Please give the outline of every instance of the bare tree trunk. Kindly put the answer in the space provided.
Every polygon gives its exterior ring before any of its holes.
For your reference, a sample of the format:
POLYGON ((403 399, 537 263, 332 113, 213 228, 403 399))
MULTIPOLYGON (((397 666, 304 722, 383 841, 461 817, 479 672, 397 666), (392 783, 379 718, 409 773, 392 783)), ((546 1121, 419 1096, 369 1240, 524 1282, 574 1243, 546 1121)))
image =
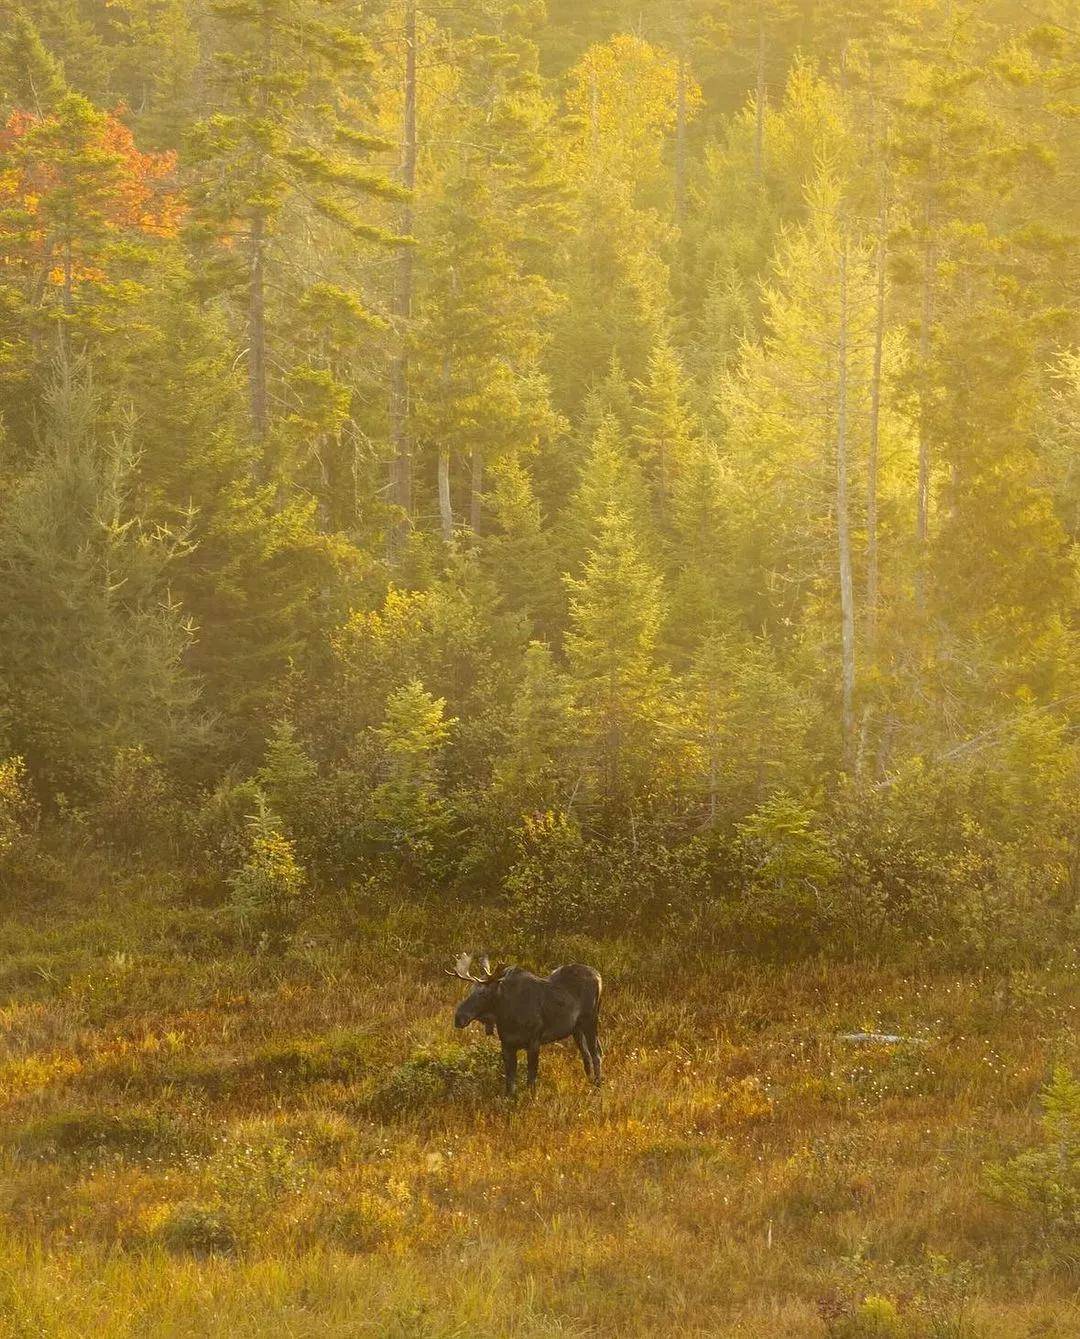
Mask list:
POLYGON ((594 167, 599 162, 600 142, 600 119, 599 86, 597 74, 595 68, 591 68, 589 72, 589 99, 590 103, 589 120, 589 139, 591 160, 594 167))
POLYGON ((258 442, 263 443, 267 436, 269 423, 266 358, 265 281, 265 221, 261 212, 256 212, 252 220, 250 236, 249 311, 248 319, 249 351, 248 361, 250 409, 253 431, 258 442))
MULTIPOLYGON (((404 246, 399 257, 394 309, 398 347, 391 371, 390 406, 391 432, 394 454, 391 469, 391 500, 399 510, 391 528, 390 545, 392 555, 400 552, 412 516, 412 449, 409 394, 409 327, 412 315, 414 279, 412 247, 404 246)), ((405 67, 402 158, 401 182, 410 193, 415 189, 417 160, 417 21, 416 0, 405 0, 405 67)), ((400 232, 407 237, 413 230, 414 212, 411 197, 403 204, 400 220, 400 232)))
POLYGON ((438 498, 441 528, 443 540, 449 545, 453 537, 453 518, 451 497, 450 460, 450 452, 446 447, 440 447, 438 455, 438 498))
POLYGON ((878 484, 881 390, 885 320, 886 272, 885 207, 883 200, 876 253, 876 298, 873 353, 870 396, 867 496, 867 564, 866 593, 867 617, 867 650, 872 661, 876 653, 878 602, 878 484))
POLYGON ((933 273, 936 262, 931 199, 928 186, 926 209, 921 322, 919 343, 921 387, 919 422, 917 506, 916 603, 922 609, 925 599, 925 572, 929 527, 930 465, 929 415, 928 411, 930 342, 933 313, 933 273))
POLYGON ((484 468, 483 456, 479 448, 474 448, 471 455, 470 496, 470 526, 474 535, 479 533, 482 521, 484 468))
POLYGON ((848 491, 847 388, 848 368, 848 247, 846 236, 841 243, 840 266, 840 301, 837 414, 837 481, 836 502, 841 611, 842 685, 842 730, 844 767, 849 770, 853 767, 855 738, 854 723, 855 633, 848 491))

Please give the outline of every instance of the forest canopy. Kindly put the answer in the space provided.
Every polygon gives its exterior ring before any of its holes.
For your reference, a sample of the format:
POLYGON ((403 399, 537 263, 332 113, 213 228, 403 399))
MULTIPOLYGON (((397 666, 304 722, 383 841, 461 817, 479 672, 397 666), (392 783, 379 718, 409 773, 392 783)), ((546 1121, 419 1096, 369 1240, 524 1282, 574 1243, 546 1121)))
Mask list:
POLYGON ((938 944, 953 952, 1020 952, 1075 932, 1080 901, 1080 654, 1077 646, 1080 390, 1076 232, 1080 211, 1080 21, 1073 0, 548 0, 118 0, 1 0, 0 33, 0 873, 22 893, 48 887, 50 843, 78 837, 119 851, 165 854, 265 945, 286 939, 324 887, 349 884, 502 899, 523 932, 670 923, 764 952, 938 944))

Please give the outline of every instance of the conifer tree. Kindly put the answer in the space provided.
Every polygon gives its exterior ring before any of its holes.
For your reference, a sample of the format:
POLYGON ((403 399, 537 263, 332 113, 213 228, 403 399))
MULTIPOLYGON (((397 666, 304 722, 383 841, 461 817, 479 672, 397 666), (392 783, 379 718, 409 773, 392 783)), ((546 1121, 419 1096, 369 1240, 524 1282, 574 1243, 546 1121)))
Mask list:
POLYGON ((252 481, 256 451, 245 429, 244 391, 221 316, 192 303, 189 279, 182 272, 173 274, 148 312, 150 329, 120 386, 137 406, 136 427, 140 448, 132 473, 133 498, 146 522, 189 533, 190 548, 172 569, 171 588, 199 630, 186 659, 203 681, 206 699, 221 721, 219 744, 226 757, 249 756, 265 735, 265 714, 275 706, 282 679, 290 665, 302 666, 322 633, 343 610, 356 555, 318 530, 311 500, 300 497, 280 503, 273 488, 252 481))
POLYGON ((85 371, 61 362, 47 396, 45 434, 36 463, 5 500, 0 519, 0 675, 10 695, 15 742, 48 786, 77 795, 92 794, 96 779, 115 749, 141 748, 167 764, 191 763, 205 745, 205 732, 197 710, 199 686, 184 664, 196 630, 170 591, 171 575, 187 550, 188 534, 147 525, 129 508, 134 445, 127 438, 101 439, 101 406, 85 371))
POLYGON ((570 626, 565 641, 580 718, 590 785, 604 813, 612 817, 645 802, 664 785, 665 764, 672 754, 671 741, 663 732, 669 708, 669 678, 657 658, 657 646, 664 613, 661 577, 645 561, 626 512, 611 503, 601 517, 596 543, 579 578, 566 577, 570 600, 570 626))
POLYGON ((495 765, 493 783, 497 804, 506 811, 509 822, 515 825, 525 813, 558 808, 567 800, 577 754, 571 684, 556 664, 549 645, 534 641, 528 645, 523 660, 521 681, 515 693, 509 719, 505 745, 495 765))
POLYGON ((423 155, 417 219, 424 263, 416 278, 413 398, 417 437, 435 468, 440 526, 444 539, 451 539, 457 521, 475 533, 480 528, 485 468, 517 453, 524 459, 548 447, 562 425, 552 411, 541 358, 548 340, 542 332, 556 304, 548 275, 550 247, 565 229, 565 187, 553 153, 554 106, 544 93, 535 70, 535 46, 518 30, 520 19, 499 11, 499 22, 466 38, 444 33, 445 53, 459 72, 455 95, 441 114, 433 114, 430 132, 440 147, 438 172, 423 155))
POLYGON ((42 117, 51 112, 67 90, 61 64, 46 46, 37 27, 27 11, 20 6, 11 14, 10 25, 0 48, 0 70, 3 76, 5 111, 20 110, 42 117))
POLYGON ((372 48, 345 4, 318 5, 312 0, 218 0, 210 7, 214 19, 213 112, 193 128, 187 156, 192 210, 190 234, 209 287, 238 297, 246 336, 250 418, 255 439, 265 443, 279 392, 272 390, 271 347, 281 309, 275 297, 290 292, 289 229, 303 216, 358 243, 398 244, 393 230, 370 217, 372 202, 399 200, 403 191, 380 169, 367 165, 370 155, 389 146, 364 128, 359 112, 372 48))
POLYGON ((650 352, 647 378, 638 385, 634 433, 634 443, 651 489, 658 523, 663 527, 668 524, 672 496, 686 467, 700 430, 688 404, 688 389, 678 357, 668 342, 661 342, 650 352))
POLYGON ((578 486, 562 518, 562 543, 564 564, 573 572, 594 546, 602 530, 607 513, 615 507, 650 551, 656 548, 652 527, 649 493, 640 468, 614 415, 605 412, 598 423, 579 477, 578 486))
POLYGON ((181 208, 173 177, 172 155, 142 153, 124 122, 92 105, 84 96, 54 88, 55 96, 46 112, 13 110, 0 134, 0 308, 5 315, 6 337, 0 353, 0 374, 15 399, 11 406, 21 445, 26 446, 32 399, 55 348, 65 357, 124 341, 138 300, 146 293, 166 240, 175 233, 181 208))

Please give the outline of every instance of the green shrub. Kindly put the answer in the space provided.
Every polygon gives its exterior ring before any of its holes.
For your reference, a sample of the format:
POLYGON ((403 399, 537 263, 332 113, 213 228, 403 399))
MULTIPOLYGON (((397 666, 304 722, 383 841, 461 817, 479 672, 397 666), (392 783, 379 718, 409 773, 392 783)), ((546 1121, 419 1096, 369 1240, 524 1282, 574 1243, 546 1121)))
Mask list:
POLYGON ((245 939, 261 949, 281 952, 294 933, 306 903, 306 876, 296 858, 293 843, 281 833, 276 816, 261 802, 257 810, 248 820, 249 843, 245 860, 230 878, 231 908, 237 925, 245 939))
POLYGON ((515 931, 523 938, 548 940, 552 934, 607 934, 614 925, 624 930, 652 923, 674 911, 679 916, 702 901, 709 874, 698 842, 667 845, 657 834, 617 833, 603 838, 586 836, 574 819, 562 812, 549 812, 524 816, 515 844, 515 860, 504 882, 515 931))
POLYGON ((309 1181, 310 1170, 290 1131, 283 1128, 278 1121, 266 1118, 255 1118, 236 1125, 220 1137, 207 1160, 199 1168, 209 1201, 227 1206, 231 1221, 248 1236, 258 1231, 281 1200, 302 1190, 309 1181))
POLYGON ((114 749, 108 763, 98 777, 98 796, 90 815, 93 826, 106 845, 128 852, 160 849, 177 826, 169 781, 159 762, 140 746, 114 749))
POLYGON ((0 761, 0 885, 16 883, 32 875, 38 851, 37 838, 40 815, 39 807, 31 792, 25 761, 20 757, 10 757, 0 761))
POLYGON ((824 1309, 824 1318, 829 1339, 904 1339, 910 1332, 895 1303, 887 1297, 879 1294, 871 1294, 850 1305, 838 1304, 824 1309))
POLYGON ((753 945, 784 950, 814 950, 828 941, 838 914, 835 898, 838 864, 816 812, 790 796, 777 795, 759 805, 736 829, 735 859, 741 873, 739 919, 741 931, 753 945))
POLYGON ((1039 1239, 1055 1250, 1065 1248, 1074 1259, 1080 1260, 1080 1165, 1080 1083, 1065 1067, 1058 1067, 1042 1093, 1041 1142, 1037 1145, 1020 1153, 1007 1162, 989 1167, 987 1175, 989 1190, 993 1197, 1020 1213, 1033 1228, 1039 1239))
POLYGON ((19 1152, 32 1157, 47 1159, 62 1156, 90 1157, 108 1155, 140 1159, 177 1156, 183 1151, 184 1141, 181 1132, 173 1121, 164 1116, 134 1111, 109 1113, 89 1111, 64 1114, 41 1119, 23 1127, 15 1136, 14 1145, 19 1152))
POLYGON ((402 1187, 389 1187, 382 1194, 370 1188, 355 1194, 345 1203, 335 1207, 322 1217, 318 1225, 320 1234, 331 1237, 334 1242, 346 1250, 359 1253, 375 1250, 395 1240, 400 1234, 408 1216, 408 1198, 402 1187))
POLYGON ((239 1235, 231 1214, 224 1206, 193 1203, 178 1205, 164 1221, 159 1230, 160 1239, 167 1250, 178 1254, 187 1253, 202 1257, 235 1254, 239 1247, 239 1235))
POLYGON ((274 1086, 288 1087, 325 1081, 349 1081, 361 1074, 371 1054, 371 1039, 364 1034, 340 1032, 321 1037, 297 1039, 265 1046, 256 1052, 250 1061, 250 1068, 274 1086))
POLYGON ((474 1099, 490 1096, 501 1072, 498 1048, 491 1046, 468 1047, 449 1044, 422 1048, 398 1067, 369 1094, 365 1105, 371 1114, 379 1118, 394 1118, 435 1108, 449 1100, 474 1099))
POLYGON ((201 889, 220 895, 227 887, 229 877, 246 857, 249 845, 249 818, 266 801, 256 781, 227 775, 216 787, 203 793, 199 802, 185 809, 183 838, 185 849, 194 868, 194 882, 201 889))

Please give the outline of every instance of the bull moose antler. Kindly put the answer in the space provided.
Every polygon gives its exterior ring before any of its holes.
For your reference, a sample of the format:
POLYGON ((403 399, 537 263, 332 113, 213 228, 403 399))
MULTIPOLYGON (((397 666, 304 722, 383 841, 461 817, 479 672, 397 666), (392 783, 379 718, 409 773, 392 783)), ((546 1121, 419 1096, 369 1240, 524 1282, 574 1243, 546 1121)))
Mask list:
POLYGON ((461 954, 457 960, 453 969, 444 969, 448 975, 479 984, 485 984, 491 979, 492 973, 487 955, 481 955, 477 962, 477 966, 481 975, 477 975, 472 971, 473 955, 466 952, 461 954))

